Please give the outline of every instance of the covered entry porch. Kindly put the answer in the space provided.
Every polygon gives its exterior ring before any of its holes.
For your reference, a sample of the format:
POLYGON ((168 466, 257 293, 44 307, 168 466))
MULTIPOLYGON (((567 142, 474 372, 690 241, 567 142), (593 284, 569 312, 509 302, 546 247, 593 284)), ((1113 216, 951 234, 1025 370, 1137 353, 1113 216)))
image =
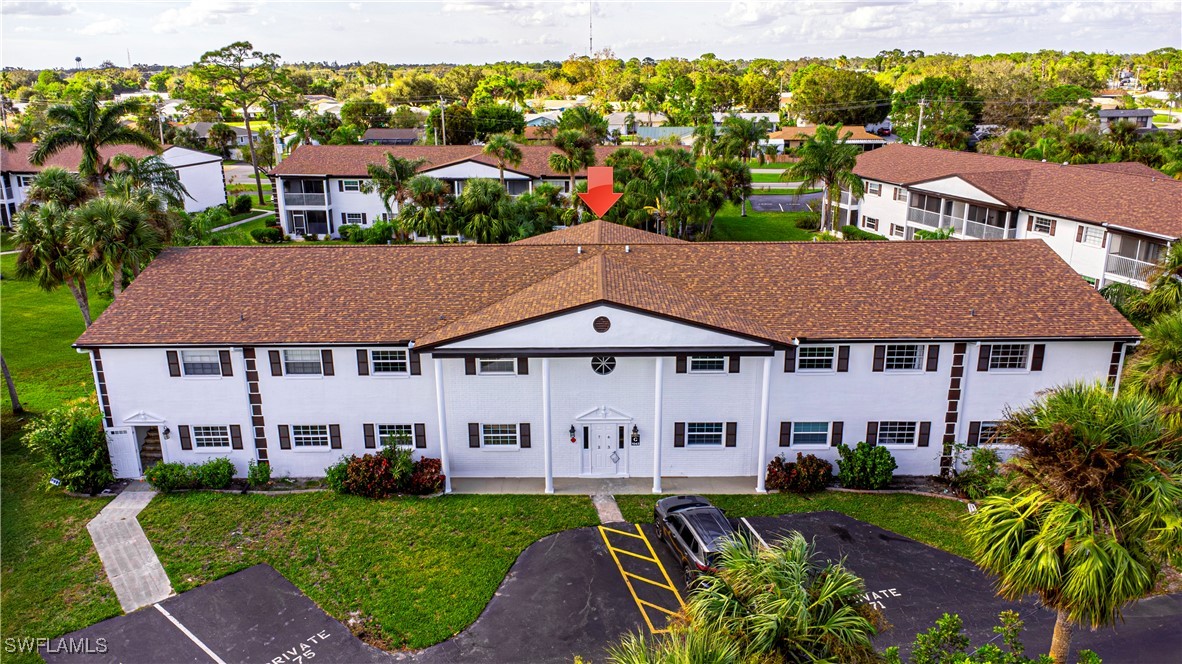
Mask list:
MULTIPOLYGON (((577 478, 553 478, 553 493, 560 495, 629 494, 652 494, 653 482, 651 477, 609 478, 577 478)), ((663 477, 661 482, 664 492, 675 494, 757 494, 753 477, 663 477)), ((464 494, 547 494, 544 478, 452 478, 452 492, 464 494)))

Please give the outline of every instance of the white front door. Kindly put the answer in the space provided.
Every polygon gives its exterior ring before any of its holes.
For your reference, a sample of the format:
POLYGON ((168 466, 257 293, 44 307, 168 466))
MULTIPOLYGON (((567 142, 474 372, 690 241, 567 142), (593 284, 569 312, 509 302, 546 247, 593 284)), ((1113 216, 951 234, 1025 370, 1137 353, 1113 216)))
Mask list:
POLYGON ((134 432, 130 427, 120 429, 108 429, 106 432, 113 473, 116 478, 129 478, 136 479, 142 476, 138 449, 134 432))
POLYGON ((612 423, 590 425, 588 446, 589 450, 589 461, 588 474, 595 475, 614 475, 618 474, 624 451, 619 446, 619 431, 620 425, 612 423))

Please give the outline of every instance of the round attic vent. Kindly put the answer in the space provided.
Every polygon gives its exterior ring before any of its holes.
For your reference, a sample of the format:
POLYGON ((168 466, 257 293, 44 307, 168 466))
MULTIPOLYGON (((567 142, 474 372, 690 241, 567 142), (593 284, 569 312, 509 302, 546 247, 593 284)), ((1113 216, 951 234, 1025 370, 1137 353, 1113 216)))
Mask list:
POLYGON ((604 316, 600 316, 593 320, 593 329, 599 333, 604 333, 610 329, 611 325, 610 319, 604 316))

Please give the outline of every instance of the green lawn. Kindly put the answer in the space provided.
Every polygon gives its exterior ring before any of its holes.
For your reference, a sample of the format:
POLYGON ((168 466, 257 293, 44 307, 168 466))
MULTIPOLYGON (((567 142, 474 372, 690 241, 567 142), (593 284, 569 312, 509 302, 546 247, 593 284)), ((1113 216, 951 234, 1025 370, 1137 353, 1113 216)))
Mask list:
POLYGON ((11 232, 4 231, 0 233, 0 251, 6 251, 4 252, 15 250, 16 246, 11 232))
POLYGON ((765 183, 788 182, 789 180, 782 178, 780 173, 756 173, 752 173, 752 183, 765 183))
MULTIPOLYGON (((966 513, 965 505, 957 501, 907 494, 889 494, 875 495, 834 492, 824 492, 807 496, 792 494, 738 495, 715 495, 706 497, 734 518, 833 510, 961 556, 968 556, 970 552, 963 539, 959 517, 966 513)), ((655 502, 660 496, 636 495, 617 495, 616 499, 625 519, 634 522, 651 522, 655 502)))
POLYGON ((752 159, 748 161, 748 166, 753 169, 772 170, 770 169, 784 170, 789 168, 794 165, 794 162, 766 162, 762 164, 759 163, 758 159, 752 159))
POLYGON ((810 213, 804 212, 783 213, 777 212, 753 212, 749 209, 746 217, 740 216, 738 207, 728 203, 716 216, 714 224, 713 241, 806 241, 813 237, 814 233, 800 229, 795 226, 795 222, 810 213))
POLYGON ((758 195, 781 195, 790 196, 804 194, 818 193, 823 190, 816 188, 806 188, 799 191, 793 188, 759 188, 757 187, 753 189, 753 194, 758 195))
POLYGON ((1171 124, 1175 121, 1172 115, 1167 115, 1163 114, 1153 115, 1152 121, 1156 124, 1171 124))
POLYGON ((362 638, 385 649, 425 647, 453 636, 477 618, 522 550, 538 539, 555 531, 599 523, 595 511, 586 496, 450 496, 433 499, 408 498, 379 501, 323 493, 271 496, 192 493, 157 497, 138 517, 178 593, 257 563, 270 563, 330 614, 345 622, 356 612, 365 622, 362 638))

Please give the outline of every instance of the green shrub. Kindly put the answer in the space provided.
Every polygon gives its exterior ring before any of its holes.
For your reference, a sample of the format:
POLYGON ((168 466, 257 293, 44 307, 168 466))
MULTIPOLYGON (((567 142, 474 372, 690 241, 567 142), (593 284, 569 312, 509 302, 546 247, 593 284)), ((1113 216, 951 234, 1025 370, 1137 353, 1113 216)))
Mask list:
POLYGON ((869 444, 863 441, 858 443, 853 449, 845 445, 839 445, 839 459, 837 463, 839 470, 839 479, 843 487, 857 489, 883 489, 889 485, 897 464, 890 452, 884 447, 869 444))
POLYGON ((1004 492, 1009 481, 1000 471, 1002 460, 999 454, 991 448, 979 447, 972 451, 966 468, 956 474, 951 483, 954 488, 960 490, 969 498, 975 500, 988 496, 1004 492))
POLYGON ((157 491, 167 494, 178 490, 196 488, 196 477, 192 467, 181 463, 166 463, 162 461, 150 467, 144 471, 145 480, 157 491))
POLYGON ((816 231, 820 229, 821 217, 819 213, 810 212, 806 214, 803 214, 794 222, 796 227, 803 230, 816 231))
POLYGON ((366 455, 350 459, 347 467, 343 493, 370 498, 383 498, 399 493, 401 478, 393 472, 393 462, 383 449, 383 453, 366 455))
MULTIPOLYGON (((948 663, 965 664, 1052 664, 1053 660, 1047 655, 1038 655, 1032 658, 1026 656, 1021 637, 1025 626, 1018 613, 1004 610, 999 616, 1000 625, 993 627, 994 633, 1000 635, 1004 648, 993 642, 970 651, 970 640, 963 632, 963 624, 958 614, 945 614, 925 633, 917 634, 911 648, 911 655, 905 661, 900 655, 899 646, 888 647, 883 654, 886 664, 944 664, 948 663)), ((1080 650, 1077 654, 1079 664, 1100 664, 1101 660, 1092 650, 1080 650)))
POLYGON ((61 480, 61 486, 70 491, 96 493, 114 480, 101 416, 94 403, 83 401, 70 403, 50 411, 29 425, 23 436, 24 443, 42 458, 42 463, 47 470, 44 485, 51 489, 50 478, 61 480))
POLYGON ((393 224, 386 221, 378 221, 373 224, 365 234, 364 242, 368 244, 387 244, 393 239, 395 228, 393 224))
POLYGON ((768 489, 798 493, 809 493, 823 490, 832 479, 832 463, 811 454, 806 456, 798 452, 795 462, 786 462, 783 456, 778 456, 769 463, 765 485, 768 489))
POLYGON ((230 207, 230 210, 233 215, 238 215, 250 212, 253 207, 253 198, 248 194, 241 194, 234 198, 230 207))
POLYGON ((235 471, 234 465, 227 457, 217 457, 194 467, 194 472, 197 488, 210 489, 225 489, 229 487, 235 471))
POLYGON ((345 493, 346 481, 350 462, 357 457, 351 454, 350 456, 341 458, 338 462, 327 467, 325 471, 325 482, 328 487, 336 493, 341 494, 345 493))
POLYGON ((251 237, 259 244, 275 244, 280 243, 284 240, 284 236, 282 230, 278 228, 268 227, 253 229, 250 232, 251 237))
POLYGON ((870 232, 853 225, 845 225, 840 228, 841 233, 846 240, 856 241, 871 240, 886 240, 886 237, 870 232))
POLYGON ((436 458, 423 458, 414 463, 413 469, 407 481, 406 492, 415 495, 427 495, 441 491, 444 487, 445 477, 441 472, 441 460, 436 458))
POLYGON ((356 224, 345 224, 338 227, 338 233, 341 239, 350 242, 365 242, 366 229, 356 224))
POLYGON ((247 478, 248 482, 251 487, 260 487, 269 485, 271 477, 271 468, 269 464, 265 463, 261 464, 252 459, 249 461, 247 478))
POLYGON ((308 233, 303 236, 305 241, 315 242, 320 240, 320 235, 313 233, 308 233))

